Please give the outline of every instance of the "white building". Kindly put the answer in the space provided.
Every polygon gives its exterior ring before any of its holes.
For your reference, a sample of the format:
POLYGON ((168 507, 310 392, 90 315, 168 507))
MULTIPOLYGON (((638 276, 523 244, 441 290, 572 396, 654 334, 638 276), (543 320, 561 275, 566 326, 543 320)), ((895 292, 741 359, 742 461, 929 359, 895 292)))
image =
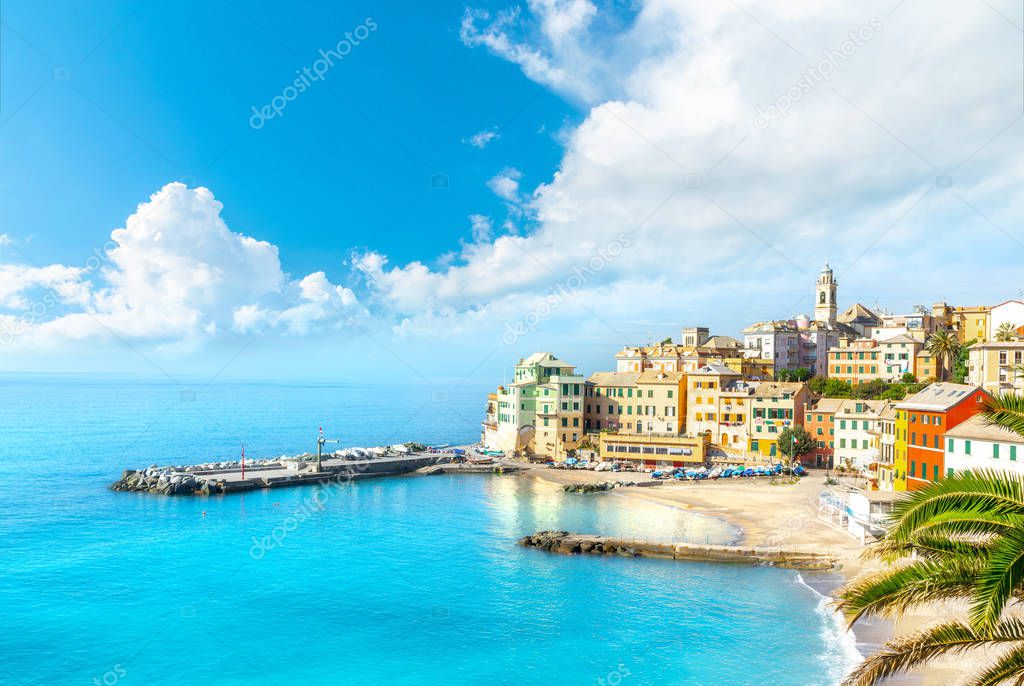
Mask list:
POLYGON ((1017 300, 1009 300, 992 307, 989 314, 988 331, 988 340, 992 341, 997 331, 1001 325, 1008 323, 1015 329, 1024 325, 1024 302, 1017 300))
POLYGON ((979 415, 975 415, 945 433, 945 464, 947 475, 964 471, 977 472, 983 470, 995 470, 1024 476, 1024 437, 1012 431, 999 427, 987 425, 979 415))
POLYGON ((880 437, 882 433, 882 417, 889 405, 888 401, 857 400, 851 399, 844 401, 834 415, 835 445, 833 452, 835 466, 843 465, 858 470, 868 470, 870 465, 879 463, 881 459, 880 444, 880 437))
POLYGON ((841 339, 855 339, 858 333, 851 327, 838 321, 836 300, 838 284, 830 267, 826 262, 815 284, 815 307, 813 320, 802 314, 789 320, 760 322, 744 329, 744 357, 773 361, 775 371, 806 368, 816 375, 826 376, 828 349, 839 346, 841 339))

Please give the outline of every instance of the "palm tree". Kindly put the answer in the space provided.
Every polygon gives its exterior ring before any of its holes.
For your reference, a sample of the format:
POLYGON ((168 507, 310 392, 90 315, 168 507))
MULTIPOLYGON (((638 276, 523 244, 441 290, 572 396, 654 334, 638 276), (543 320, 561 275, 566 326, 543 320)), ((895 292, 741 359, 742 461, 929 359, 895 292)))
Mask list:
POLYGON ((943 377, 945 370, 952 370, 953 365, 959 354, 961 349, 961 344, 955 334, 948 330, 941 330, 932 334, 928 341, 926 346, 929 353, 936 359, 939 364, 939 378, 943 377))
POLYGON ((895 564, 890 569, 867 576, 848 585, 841 593, 839 607, 852 623, 865 616, 898 617, 911 608, 945 600, 960 600, 969 604, 967 621, 949 621, 888 643, 880 652, 866 660, 846 679, 846 686, 871 686, 888 677, 923 665, 938 657, 963 653, 995 645, 1004 649, 988 668, 973 678, 972 686, 993 686, 1008 680, 1024 683, 1024 620, 1002 617, 1009 603, 1024 599, 1024 478, 986 471, 954 475, 909 494, 894 505, 892 526, 885 539, 873 545, 866 553, 895 564))
POLYGON ((1004 322, 997 327, 994 337, 995 341, 1006 342, 1012 341, 1017 337, 1014 325, 1009 322, 1004 322))

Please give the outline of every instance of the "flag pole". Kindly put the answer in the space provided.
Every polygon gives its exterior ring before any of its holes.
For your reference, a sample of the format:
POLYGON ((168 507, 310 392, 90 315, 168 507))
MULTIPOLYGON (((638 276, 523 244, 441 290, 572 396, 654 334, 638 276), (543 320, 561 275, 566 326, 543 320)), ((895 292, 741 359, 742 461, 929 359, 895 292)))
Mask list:
POLYGON ((245 477, 245 463, 244 442, 241 445, 241 477, 244 481, 245 477))

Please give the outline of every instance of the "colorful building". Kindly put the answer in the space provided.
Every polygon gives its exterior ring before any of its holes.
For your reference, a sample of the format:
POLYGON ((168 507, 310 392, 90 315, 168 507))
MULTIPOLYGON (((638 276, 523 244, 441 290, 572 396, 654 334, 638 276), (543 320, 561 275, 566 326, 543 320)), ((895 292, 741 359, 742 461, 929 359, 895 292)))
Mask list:
POLYGON ((899 403, 895 407, 895 427, 891 484, 894 491, 908 491, 908 447, 909 423, 908 418, 909 412, 900 408, 899 403))
POLYGON ((740 378, 739 374, 730 368, 716 364, 709 364, 701 367, 686 376, 686 418, 685 425, 687 433, 691 435, 710 435, 712 443, 719 444, 722 431, 721 418, 722 410, 720 401, 723 390, 731 389, 740 378))
MULTIPOLYGON (((906 413, 905 426, 897 418, 897 429, 905 431, 906 467, 905 490, 917 490, 934 481, 938 481, 945 474, 944 455, 945 447, 943 441, 946 433, 979 412, 988 394, 979 386, 942 382, 932 384, 897 404, 897 410, 906 413)), ((902 479, 895 477, 893 482, 896 489, 902 479)), ((894 462, 894 469, 899 469, 898 458, 894 462)))
MULTIPOLYGON (((585 385, 583 377, 575 374, 575 367, 560 360, 550 352, 538 352, 520 360, 515 369, 513 383, 500 387, 494 395, 494 414, 483 422, 483 445, 488 449, 560 459, 576 447, 583 434, 583 401, 585 385)), ((489 399, 488 409, 493 405, 489 399)))
POLYGON ((881 417, 889 405, 888 401, 845 399, 834 415, 835 434, 834 463, 836 467, 842 466, 870 476, 876 474, 880 456, 881 417))
POLYGON ((854 341, 847 347, 832 348, 828 352, 828 377, 856 384, 880 380, 888 382, 899 381, 905 373, 915 373, 917 356, 924 346, 923 342, 905 334, 882 341, 864 338, 854 341))
POLYGON ((826 262, 815 284, 815 301, 814 320, 802 315, 789 320, 759 322, 744 330, 744 356, 771 362, 775 372, 805 368, 815 375, 826 376, 827 351, 844 341, 856 338, 858 334, 854 328, 839 321, 837 314, 837 284, 832 270, 826 262))
POLYGON ((640 372, 598 372, 589 377, 586 384, 584 407, 584 432, 615 431, 626 427, 627 422, 632 429, 638 390, 636 384, 640 372))
POLYGON ((601 460, 607 462, 630 461, 649 469, 704 466, 708 461, 709 438, 705 436, 694 437, 675 435, 611 433, 602 432, 599 438, 599 455, 601 460))
POLYGON ((834 413, 841 407, 842 399, 826 398, 814 399, 812 398, 805 407, 804 416, 804 428, 815 441, 815 450, 801 457, 805 466, 826 467, 833 467, 834 435, 834 413))
POLYGON ((789 382, 764 382, 756 385, 753 391, 748 414, 748 451, 767 457, 780 456, 778 450, 778 436, 782 430, 804 424, 804 409, 811 393, 805 383, 789 382))
POLYGON ((959 472, 977 472, 981 470, 988 470, 1002 472, 1018 476, 1024 475, 1024 436, 1005 428, 990 425, 979 416, 975 415, 962 422, 957 426, 946 431, 944 438, 946 476, 959 472))
POLYGON ((1018 340, 1005 342, 993 341, 972 345, 968 350, 968 368, 967 381, 972 385, 980 386, 990 393, 998 393, 1013 392, 1019 394, 1024 392, 1024 342, 1018 340))
POLYGON ((976 307, 956 307, 953 311, 952 315, 953 329, 956 333, 959 340, 962 344, 972 341, 982 343, 989 340, 989 319, 990 307, 984 306, 976 307))

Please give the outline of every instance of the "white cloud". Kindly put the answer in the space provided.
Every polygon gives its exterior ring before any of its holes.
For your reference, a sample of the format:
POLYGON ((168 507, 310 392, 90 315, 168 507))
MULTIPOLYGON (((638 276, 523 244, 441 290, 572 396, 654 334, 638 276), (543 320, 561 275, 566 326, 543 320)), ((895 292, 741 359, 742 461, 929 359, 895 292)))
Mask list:
POLYGON ((518 169, 512 168, 505 168, 487 182, 488 187, 497 195, 501 198, 512 203, 519 203, 521 200, 519 194, 519 182, 522 177, 522 173, 518 169))
POLYGON ((127 219, 124 227, 114 230, 107 245, 86 259, 82 268, 54 265, 38 268, 14 264, 0 265, 0 306, 23 312, 8 314, 6 335, 26 342, 72 340, 113 335, 123 339, 164 343, 195 342, 234 331, 251 332, 261 325, 276 326, 289 333, 303 334, 320 326, 331 326, 363 313, 352 291, 330 283, 322 271, 291 282, 282 270, 276 246, 230 230, 221 217, 222 205, 207 188, 190 189, 178 182, 165 185, 127 219), (68 311, 59 314, 50 303, 55 296, 68 311), (20 323, 13 329, 11 317, 20 323))
POLYGON ((467 143, 479 149, 485 148, 488 144, 501 137, 496 127, 494 128, 481 131, 471 136, 467 139, 463 139, 462 142, 467 143))
MULTIPOLYGON (((573 99, 593 103, 584 121, 565 137, 566 153, 552 178, 531 191, 521 188, 522 175, 511 167, 487 182, 491 190, 510 203, 525 203, 537 225, 528 236, 500 236, 477 247, 464 261, 433 270, 420 263, 392 266, 379 254, 363 264, 378 302, 413 318, 423 311, 464 313, 475 321, 522 296, 541 294, 623 231, 633 238, 632 246, 588 286, 617 298, 615 284, 654 274, 681 294, 715 285, 708 300, 679 315, 720 324, 728 303, 731 334, 753 319, 790 316, 826 257, 841 271, 841 298, 900 303, 966 296, 951 289, 945 268, 980 274, 1010 254, 1019 260, 1023 235, 1007 239, 988 219, 1014 235, 1024 219, 1021 185, 1024 170, 1015 153, 1024 141, 1024 120, 1013 123, 995 141, 985 144, 1021 114, 1019 32, 984 4, 904 2, 828 3, 710 3, 686 0, 650 0, 621 32, 603 35, 588 2, 529 2, 529 11, 467 11, 461 27, 463 41, 520 66, 526 76, 573 99), (807 85, 807 74, 834 53, 847 51, 851 35, 871 24, 825 78, 807 85), (789 109, 766 128, 755 126, 756 115, 789 96, 789 109), (937 175, 952 174, 953 189, 936 186, 937 175), (790 284, 783 292, 766 284, 790 284)), ((638 320, 663 318, 674 302, 632 292, 627 310, 638 320)), ((1004 7, 1020 23, 1020 8, 1004 7)))

